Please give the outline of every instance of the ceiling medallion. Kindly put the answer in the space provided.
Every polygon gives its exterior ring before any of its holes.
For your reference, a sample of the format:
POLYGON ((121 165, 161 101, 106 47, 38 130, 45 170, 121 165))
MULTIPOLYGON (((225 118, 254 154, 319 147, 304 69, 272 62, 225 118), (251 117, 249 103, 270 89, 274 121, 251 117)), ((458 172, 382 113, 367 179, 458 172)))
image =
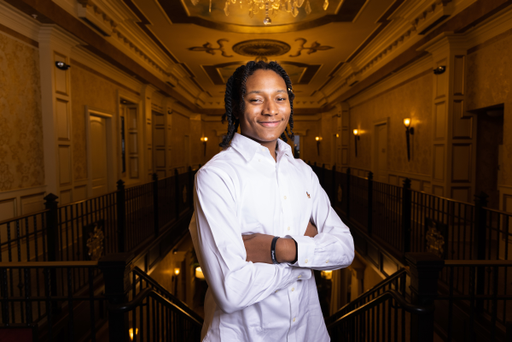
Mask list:
MULTIPOLYGON (((245 6, 250 11, 248 12, 250 19, 261 10, 265 10, 265 17, 262 24, 266 25, 273 24, 270 15, 274 16, 279 11, 290 13, 294 18, 299 14, 299 10, 306 1, 304 8, 306 14, 310 14, 312 11, 310 3, 310 0, 237 0, 225 0, 224 11, 225 16, 229 16, 230 12, 229 9, 231 5, 240 7, 245 6)), ((329 0, 325 0, 322 7, 325 12, 329 5, 329 0)), ((198 4, 200 0, 190 0, 194 6, 198 4)), ((209 0, 209 12, 212 12, 212 0, 209 0)))
POLYGON ((284 54, 290 51, 291 46, 284 42, 275 40, 263 39, 257 39, 253 40, 243 41, 238 43, 233 46, 233 51, 243 56, 256 57, 256 60, 262 60, 266 61, 268 57, 279 56, 284 54))

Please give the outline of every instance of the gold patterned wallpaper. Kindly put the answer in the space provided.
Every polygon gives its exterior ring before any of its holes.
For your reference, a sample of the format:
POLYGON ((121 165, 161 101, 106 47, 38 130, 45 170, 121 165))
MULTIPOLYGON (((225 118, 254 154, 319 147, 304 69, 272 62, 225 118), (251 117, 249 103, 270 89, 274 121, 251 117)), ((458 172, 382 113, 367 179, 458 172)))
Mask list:
POLYGON ((39 53, 37 49, 20 42, 0 32, 0 191, 10 190, 43 185, 44 181, 44 160, 42 115, 40 86, 39 53))
POLYGON ((421 175, 431 175, 432 133, 432 93, 433 81, 432 76, 430 72, 414 78, 407 82, 353 107, 350 110, 350 126, 349 131, 350 137, 349 141, 350 147, 350 164, 354 167, 362 169, 371 170, 373 131, 374 122, 384 119, 389 117, 387 160, 388 172, 403 172, 421 175), (415 132, 411 137, 411 160, 407 161, 407 147, 403 119, 407 117, 411 117, 415 132), (352 133, 354 128, 361 129, 361 134, 358 143, 358 155, 356 159, 355 155, 354 140, 352 133))
MULTIPOLYGON (((467 58, 467 105, 466 110, 474 110, 504 103, 503 132, 512 132, 512 65, 510 56, 512 55, 512 30, 500 36, 496 41, 493 41, 485 43, 471 50, 467 58)), ((502 179, 503 185, 507 185, 512 186, 512 134, 503 134, 503 142, 502 179)))
POLYGON ((74 64, 71 70, 72 108, 72 116, 73 158, 74 180, 81 180, 87 179, 87 159, 85 121, 85 105, 95 109, 100 109, 107 113, 117 113, 117 93, 118 87, 107 80, 84 69, 74 64))

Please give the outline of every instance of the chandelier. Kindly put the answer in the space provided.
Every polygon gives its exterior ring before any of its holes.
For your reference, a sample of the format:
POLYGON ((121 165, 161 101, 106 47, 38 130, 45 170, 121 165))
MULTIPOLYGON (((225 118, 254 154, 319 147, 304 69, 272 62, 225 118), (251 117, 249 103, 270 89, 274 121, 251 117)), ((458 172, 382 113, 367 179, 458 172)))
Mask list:
MULTIPOLYGON (((306 14, 310 14, 312 10, 311 9, 310 0, 225 0, 224 11, 225 15, 229 17, 229 6, 235 6, 246 7, 249 11, 249 17, 253 18, 253 16, 261 11, 265 11, 265 17, 262 24, 268 25, 272 23, 270 16, 279 11, 283 11, 289 13, 295 18, 299 13, 299 10, 305 3, 304 10, 306 14)), ((329 5, 329 0, 324 0, 323 9, 326 11, 329 5)), ((192 4, 195 6, 200 0, 191 0, 192 4)), ((209 11, 211 14, 212 0, 210 0, 209 11)))

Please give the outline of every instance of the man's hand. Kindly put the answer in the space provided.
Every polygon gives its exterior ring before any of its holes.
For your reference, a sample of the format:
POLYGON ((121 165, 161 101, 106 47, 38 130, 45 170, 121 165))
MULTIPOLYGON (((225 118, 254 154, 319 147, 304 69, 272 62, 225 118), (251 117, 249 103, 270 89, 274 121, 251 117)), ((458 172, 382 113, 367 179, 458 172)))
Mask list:
POLYGON ((309 222, 308 221, 308 225, 305 233, 304 236, 313 237, 315 237, 318 233, 318 231, 316 227, 313 223, 309 222))
MULTIPOLYGON (((265 234, 255 233, 256 234, 244 235, 242 236, 247 255, 247 261, 273 264, 272 263, 270 253, 271 243, 274 236, 265 234)), ((296 249, 295 242, 290 238, 279 238, 276 243, 276 258, 278 262, 291 262, 296 259, 297 250, 296 249)), ((309 222, 305 233, 305 236, 313 237, 317 235, 318 231, 315 225, 309 222)))

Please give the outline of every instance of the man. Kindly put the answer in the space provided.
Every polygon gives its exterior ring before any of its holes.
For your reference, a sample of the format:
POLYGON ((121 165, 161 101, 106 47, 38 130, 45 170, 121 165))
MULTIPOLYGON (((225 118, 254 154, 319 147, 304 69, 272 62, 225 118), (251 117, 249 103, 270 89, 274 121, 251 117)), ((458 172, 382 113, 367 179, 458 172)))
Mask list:
POLYGON ((290 146, 278 138, 285 139, 290 125, 290 138, 293 134, 293 90, 288 74, 276 63, 250 62, 237 69, 226 85, 225 103, 228 133, 221 146, 227 147, 198 171, 195 186, 195 214, 189 228, 199 261, 209 286, 205 301, 205 321, 202 332, 202 341, 329 341, 320 306, 312 270, 331 270, 346 267, 352 262, 354 254, 353 241, 349 231, 331 207, 327 196, 310 167, 301 160, 294 159, 290 146), (235 133, 240 126, 241 134, 235 133))

